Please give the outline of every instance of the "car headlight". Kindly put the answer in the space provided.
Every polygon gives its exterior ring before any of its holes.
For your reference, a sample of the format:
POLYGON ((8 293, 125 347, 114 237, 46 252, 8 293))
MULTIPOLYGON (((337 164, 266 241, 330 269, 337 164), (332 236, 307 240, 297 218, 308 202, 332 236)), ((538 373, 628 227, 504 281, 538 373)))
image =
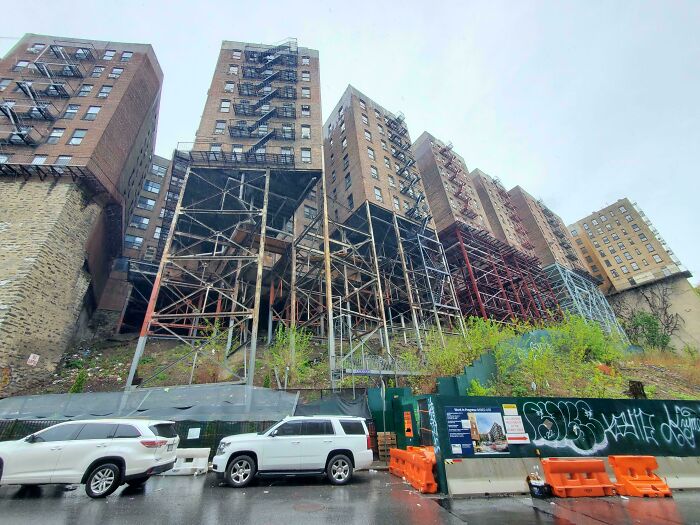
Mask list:
POLYGON ((226 449, 230 446, 230 443, 228 442, 221 441, 217 449, 216 455, 220 455, 224 453, 226 449))

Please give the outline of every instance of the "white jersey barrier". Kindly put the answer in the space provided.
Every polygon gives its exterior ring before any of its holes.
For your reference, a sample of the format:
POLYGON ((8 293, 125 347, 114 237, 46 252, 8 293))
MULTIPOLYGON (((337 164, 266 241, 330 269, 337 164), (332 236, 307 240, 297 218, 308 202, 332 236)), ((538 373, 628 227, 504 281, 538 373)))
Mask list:
POLYGON ((176 450, 176 462, 173 468, 162 475, 199 475, 207 473, 209 460, 210 448, 184 448, 176 450))

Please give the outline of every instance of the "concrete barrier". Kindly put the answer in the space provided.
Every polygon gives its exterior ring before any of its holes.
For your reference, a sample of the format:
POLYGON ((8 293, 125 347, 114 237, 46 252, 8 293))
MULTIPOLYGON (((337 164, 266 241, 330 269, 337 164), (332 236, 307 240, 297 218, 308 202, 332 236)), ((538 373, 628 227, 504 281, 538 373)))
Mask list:
MULTIPOLYGON (((529 493, 526 477, 538 465, 540 473, 544 478, 543 470, 539 458, 466 458, 464 459, 445 460, 445 469, 449 494, 453 496, 474 496, 488 494, 529 493)), ((661 478, 665 478, 670 489, 700 489, 700 457, 657 457, 658 467, 657 473, 661 478)), ((604 456, 606 470, 610 478, 616 481, 614 474, 604 456)))
POLYGON ((176 450, 176 462, 173 468, 162 475, 197 475, 206 474, 208 470, 208 460, 210 452, 210 448, 185 448, 176 450))
POLYGON ((449 495, 454 496, 461 496, 512 493, 528 493, 529 489, 526 481, 527 476, 537 465, 542 475, 542 470, 539 459, 535 458, 470 458, 459 460, 445 460, 445 468, 449 495))

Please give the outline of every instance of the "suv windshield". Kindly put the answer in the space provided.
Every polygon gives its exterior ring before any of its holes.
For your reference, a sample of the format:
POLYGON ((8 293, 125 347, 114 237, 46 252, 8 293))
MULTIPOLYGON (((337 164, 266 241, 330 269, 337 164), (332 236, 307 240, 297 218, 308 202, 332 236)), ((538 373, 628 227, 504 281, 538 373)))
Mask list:
POLYGON ((276 425, 281 422, 279 421, 272 423, 267 425, 262 431, 258 432, 258 435, 262 435, 266 433, 276 425))

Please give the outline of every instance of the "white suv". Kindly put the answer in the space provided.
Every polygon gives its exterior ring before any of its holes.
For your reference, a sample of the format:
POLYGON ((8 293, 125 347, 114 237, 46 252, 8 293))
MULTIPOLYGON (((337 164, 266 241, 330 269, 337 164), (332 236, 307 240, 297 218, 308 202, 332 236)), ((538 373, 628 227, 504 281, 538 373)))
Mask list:
POLYGON ((231 486, 238 488, 247 486, 255 475, 276 475, 325 474, 331 483, 340 486, 350 481, 354 470, 367 469, 372 464, 373 456, 369 434, 363 418, 344 416, 289 416, 263 432, 223 437, 213 460, 213 470, 231 486))
POLYGON ((108 496, 124 483, 135 486, 145 483, 151 475, 169 470, 173 467, 179 438, 171 421, 128 419, 101 419, 60 423, 16 441, 0 442, 0 484, 85 484, 86 493, 93 499, 108 496))

